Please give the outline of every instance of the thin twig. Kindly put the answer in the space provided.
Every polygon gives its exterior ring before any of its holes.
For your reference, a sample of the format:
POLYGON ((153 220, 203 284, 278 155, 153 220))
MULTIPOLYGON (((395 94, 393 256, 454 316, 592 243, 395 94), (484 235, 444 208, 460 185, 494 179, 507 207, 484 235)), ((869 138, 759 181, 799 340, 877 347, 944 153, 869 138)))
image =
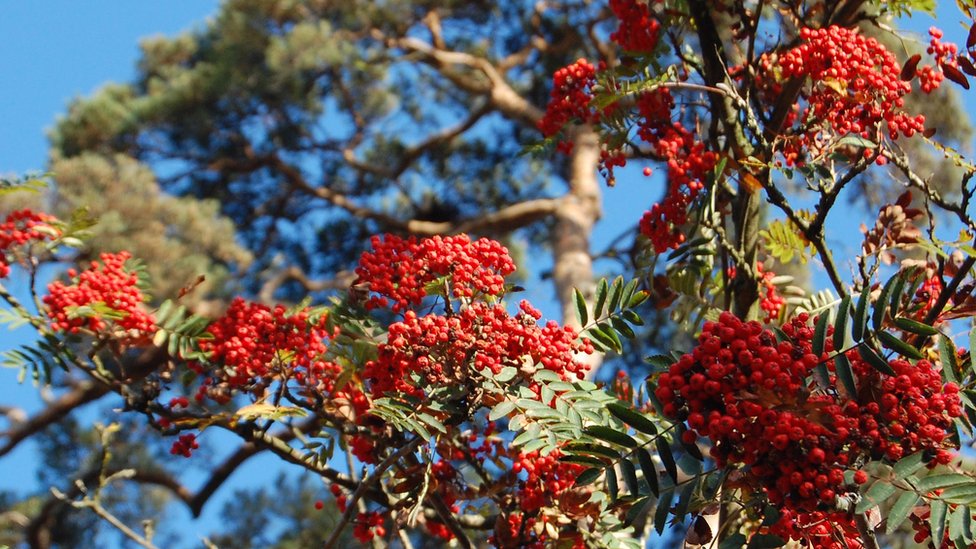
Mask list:
POLYGON ((353 513, 357 512, 357 504, 369 488, 397 461, 405 455, 413 451, 422 444, 425 440, 419 437, 414 439, 393 453, 376 466, 370 475, 361 481, 347 502, 347 507, 329 538, 324 545, 324 549, 333 549, 339 541, 343 529, 352 519, 353 513))

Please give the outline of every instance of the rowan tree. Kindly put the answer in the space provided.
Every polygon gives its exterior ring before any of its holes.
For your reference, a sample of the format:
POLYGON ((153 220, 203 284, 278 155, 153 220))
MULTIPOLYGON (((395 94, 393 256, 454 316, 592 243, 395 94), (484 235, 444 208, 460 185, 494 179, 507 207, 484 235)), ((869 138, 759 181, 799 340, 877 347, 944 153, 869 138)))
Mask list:
MULTIPOLYGON (((223 430, 242 441, 193 493, 176 473, 115 454, 118 425, 101 427, 87 474, 30 519, 26 537, 31 546, 50 545, 58 508, 89 509, 138 545, 153 547, 152 530, 134 530, 106 504, 110 486, 132 483, 167 490, 196 514, 241 462, 262 451, 323 480, 317 510, 333 504, 340 515, 321 535, 326 548, 355 540, 376 546, 430 543, 511 547, 638 547, 675 525, 686 525, 685 545, 729 547, 878 547, 907 528, 922 546, 971 546, 974 473, 959 449, 972 442, 974 359, 952 336, 973 316, 972 165, 945 143, 918 105, 944 85, 970 86, 976 30, 958 47, 933 26, 923 54, 891 47, 892 18, 926 7, 905 2, 738 2, 609 0, 609 5, 378 4, 230 2, 205 32, 146 44, 141 80, 75 104, 55 134, 56 160, 78 175, 88 165, 136 167, 130 156, 157 166, 170 190, 216 199, 257 260, 242 280, 252 295, 192 311, 194 280, 169 299, 150 298, 147 269, 126 250, 104 250, 32 295, 28 306, 3 289, 10 321, 32 324, 40 339, 7 356, 40 382, 69 385, 60 400, 7 435, 9 449, 83 403, 117 393, 131 415, 168 439, 170 454, 193 460, 207 434, 223 430), (633 278, 593 281, 588 236, 599 210, 598 172, 611 187, 620 169, 663 170, 664 190, 637 223, 633 278), (466 233, 497 235, 549 218, 554 280, 567 319, 546 321, 512 282, 517 263, 500 240, 466 233), (604 352, 619 353, 640 328, 648 304, 667 310, 690 343, 647 358, 651 373, 597 384, 590 379, 604 352), (839 198, 880 175, 901 192, 864 226, 859 254, 838 258, 827 241, 839 198), (515 181, 539 176, 537 162, 499 146, 488 155, 482 141, 492 119, 514 127, 518 152, 531 131, 545 140, 530 150, 566 167, 567 194, 552 199, 515 181), (817 262, 827 287, 789 300, 777 271, 791 262, 817 262), (466 107, 460 123, 407 146, 390 137, 406 119, 422 129, 442 123, 454 104, 466 107), (545 106, 533 103, 542 87, 523 66, 543 67, 567 53, 583 56, 555 64, 545 106), (309 278, 343 267, 356 256, 344 283, 321 283, 309 278), (454 203, 438 197, 452 187, 474 193, 454 203), (958 178, 934 185, 918 166, 958 178), (409 205, 406 217, 382 208, 384 201, 409 205), (347 290, 321 301, 317 292, 340 284, 347 290), (313 297, 288 305, 269 301, 305 294, 313 297), (955 170, 932 164, 931 147, 955 170), (413 108, 429 100, 444 101, 438 109, 413 108), (406 105, 402 111, 383 103, 394 96, 406 105), (357 238, 350 216, 371 239, 357 238), (492 190, 460 183, 474 177, 492 190), (417 177, 435 182, 428 195, 417 177)), ((81 215, 67 220, 24 208, 8 214, 0 228, 1 275, 64 256, 93 230, 81 215)), ((241 262, 245 253, 199 234, 175 219, 176 239, 218 268, 241 262)), ((283 542, 307 543, 312 527, 297 523, 283 542)), ((158 211, 179 211, 195 204, 166 197, 158 211)), ((973 30, 973 8, 962 6, 961 19, 973 30)))

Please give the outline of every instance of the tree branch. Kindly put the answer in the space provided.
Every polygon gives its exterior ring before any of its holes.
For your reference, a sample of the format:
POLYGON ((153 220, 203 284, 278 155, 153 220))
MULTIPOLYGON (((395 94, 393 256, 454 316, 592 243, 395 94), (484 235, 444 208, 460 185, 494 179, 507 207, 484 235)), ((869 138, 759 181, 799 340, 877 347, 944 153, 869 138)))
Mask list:
POLYGON ((91 381, 80 382, 78 387, 64 395, 40 412, 23 423, 19 428, 3 433, 7 440, 5 444, 0 447, 0 458, 16 448, 19 443, 49 426, 59 421, 81 406, 96 400, 110 392, 110 388, 103 384, 91 381))
POLYGON ((423 438, 418 437, 403 446, 391 454, 375 467, 371 474, 360 482, 347 502, 347 508, 336 525, 331 535, 324 545, 324 549, 332 549, 338 541, 345 526, 351 521, 353 513, 357 511, 356 505, 364 495, 395 462, 405 455, 415 450, 424 442, 423 438))
POLYGON ((290 184, 309 194, 325 200, 359 218, 376 221, 389 230, 394 230, 421 236, 428 236, 469 232, 486 234, 509 231, 529 225, 559 211, 564 202, 562 198, 545 198, 529 200, 509 205, 493 212, 455 222, 437 222, 413 219, 403 220, 386 213, 361 206, 355 203, 344 194, 325 187, 312 185, 296 167, 284 162, 276 153, 264 157, 268 166, 280 172, 290 184))
POLYGON ((535 128, 544 113, 520 95, 508 84, 503 75, 489 60, 469 53, 454 51, 439 48, 413 36, 387 40, 388 45, 420 56, 422 61, 433 67, 460 88, 470 93, 487 96, 490 105, 507 117, 529 127, 535 128), (459 65, 479 72, 485 77, 486 82, 480 83, 474 79, 452 72, 451 68, 459 65))

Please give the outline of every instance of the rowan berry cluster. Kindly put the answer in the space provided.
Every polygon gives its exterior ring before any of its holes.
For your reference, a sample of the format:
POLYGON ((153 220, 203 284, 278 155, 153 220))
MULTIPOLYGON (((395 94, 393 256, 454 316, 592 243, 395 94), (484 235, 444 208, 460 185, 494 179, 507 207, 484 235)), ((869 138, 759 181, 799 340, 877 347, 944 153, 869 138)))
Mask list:
POLYGON ((801 540, 808 547, 822 549, 862 549, 864 545, 861 540, 861 536, 854 521, 848 512, 836 512, 818 511, 807 513, 796 513, 788 509, 781 509, 779 520, 769 528, 769 533, 784 539, 801 540))
POLYGON ((356 516, 353 534, 356 539, 362 543, 368 543, 372 541, 374 537, 384 537, 386 534, 383 515, 378 512, 361 512, 356 516))
POLYGON ((639 115, 637 135, 644 141, 649 144, 657 157, 665 159, 668 165, 667 176, 668 189, 663 200, 655 204, 640 220, 640 232, 651 240, 657 254, 678 246, 685 240, 680 228, 687 220, 687 209, 703 188, 706 178, 715 168, 718 157, 714 152, 707 151, 704 144, 695 138, 695 134, 677 121, 672 121, 671 114, 676 104, 667 88, 641 94, 637 103, 639 115))
POLYGON ((375 294, 366 303, 367 308, 389 307, 395 312, 401 312, 412 306, 419 305, 427 293, 427 285, 443 277, 449 277, 448 289, 453 297, 470 298, 478 294, 497 296, 505 291, 504 278, 515 271, 515 266, 505 247, 497 241, 483 238, 473 241, 466 235, 427 238, 418 240, 414 236, 406 239, 388 233, 384 236, 374 236, 371 240, 372 251, 363 252, 356 270, 358 284, 367 284, 370 291, 375 294))
POLYGON ((36 213, 28 209, 22 209, 9 214, 0 225, 0 279, 9 276, 10 270, 10 259, 8 255, 14 248, 26 245, 30 243, 57 239, 61 234, 61 230, 55 226, 56 218, 44 213, 36 213))
POLYGON ((67 273, 72 280, 71 284, 56 281, 48 285, 48 294, 43 299, 53 330, 76 333, 83 329, 99 332, 113 326, 125 332, 120 338, 128 342, 144 338, 154 333, 156 328, 153 316, 140 308, 146 299, 140 288, 138 274, 126 269, 126 262, 132 257, 127 251, 114 254, 106 253, 100 255, 100 262, 92 261, 87 269, 80 272, 70 268, 67 273), (100 310, 99 306, 109 310, 100 310))
MULTIPOLYGON (((381 297, 372 306, 387 305, 402 313, 402 319, 389 325, 386 340, 377 346, 375 359, 365 362, 360 375, 368 397, 374 399, 392 395, 408 396, 426 403, 432 390, 449 386, 463 388, 471 415, 498 402, 496 395, 475 400, 485 376, 499 375, 506 367, 516 369, 516 376, 506 379, 505 384, 524 385, 537 393, 540 389, 532 377, 539 368, 558 373, 565 380, 576 380, 584 376, 586 366, 576 360, 576 354, 593 352, 590 342, 577 340, 577 331, 552 321, 540 326, 541 312, 526 301, 519 302, 518 310, 512 314, 497 299, 504 291, 504 279, 515 267, 501 244, 485 239, 472 244, 467 238, 409 240, 389 237, 373 241, 374 249, 364 254, 358 271, 359 281, 381 297), (467 299, 452 299, 460 294, 450 293, 442 313, 417 311, 427 288, 433 280, 440 279, 446 289, 466 288, 467 299), (433 257, 446 245, 452 246, 453 258, 433 257)), ((581 466, 558 462, 558 452, 543 457, 536 453, 522 455, 495 435, 494 421, 467 421, 463 430, 453 423, 447 426, 447 433, 439 438, 429 487, 449 506, 484 497, 479 491, 469 488, 454 464, 513 462, 512 474, 503 476, 496 490, 507 492, 525 516, 537 520, 541 507, 554 505, 555 498, 570 488, 581 466)), ((385 426, 366 413, 356 416, 359 425, 371 431, 349 437, 349 445, 355 456, 363 462, 376 463, 385 426)), ((443 523, 430 522, 427 529, 446 540, 454 536, 443 523)), ((532 533, 525 539, 536 539, 540 534, 532 533)))
POLYGON ((173 443, 169 452, 173 455, 179 455, 188 458, 192 456, 192 451, 199 448, 199 444, 196 440, 196 435, 191 433, 187 433, 179 436, 178 440, 173 443))
POLYGON ((934 58, 935 64, 922 66, 918 70, 918 76, 921 90, 926 93, 930 93, 938 88, 944 80, 946 70, 958 70, 958 46, 952 43, 942 42, 943 32, 935 27, 929 28, 930 42, 926 52, 934 58))
POLYGON ((786 302, 785 298, 778 294, 777 288, 773 280, 776 276, 773 271, 765 270, 761 262, 757 262, 756 266, 763 292, 760 302, 760 307, 765 314, 765 322, 770 323, 777 319, 785 306, 786 302))
POLYGON ((540 455, 537 451, 521 454, 513 464, 512 471, 517 474, 524 471, 526 475, 525 480, 520 483, 520 488, 517 495, 521 510, 526 513, 536 513, 540 508, 551 505, 564 493, 573 487, 576 477, 587 467, 577 464, 559 461, 561 454, 558 450, 545 456, 540 455))
POLYGON ((625 52, 640 53, 652 53, 657 46, 660 28, 659 22, 651 16, 648 2, 643 2, 636 0, 610 0, 609 5, 620 23, 616 31, 610 34, 610 38, 620 46, 625 52))
POLYGON ((537 323, 542 314, 525 301, 521 301, 519 312, 513 316, 502 306, 476 302, 451 315, 430 314, 422 316, 407 310, 403 320, 390 326, 387 342, 379 346, 377 359, 366 364, 363 375, 375 397, 392 391, 421 395, 425 389, 452 384, 465 384, 475 374, 487 370, 497 375, 506 365, 522 369, 527 362, 558 373, 567 379, 583 378, 585 365, 574 360, 575 353, 592 353, 592 345, 584 341, 577 341, 575 330, 552 321, 541 327, 537 323))
POLYGON ((196 363, 192 365, 198 372, 207 376, 197 395, 198 402, 207 396, 219 402, 228 402, 234 391, 245 390, 259 397, 272 382, 293 380, 306 389, 331 398, 341 397, 364 408, 367 403, 352 389, 348 387, 336 394, 334 383, 343 370, 340 366, 324 358, 330 333, 326 328, 327 317, 323 315, 312 316, 307 308, 297 311, 289 311, 282 305, 271 307, 236 297, 224 314, 210 325, 207 331, 211 337, 199 340, 200 350, 207 355, 207 364, 196 363))
MULTIPOLYGON (((545 137, 551 137, 558 134, 570 122, 590 123, 596 121, 597 112, 589 105, 594 96, 592 88, 596 83, 597 67, 582 57, 574 63, 557 70, 553 76, 553 86, 545 114, 538 122, 538 127, 545 137)), ((560 151, 569 154, 573 147, 572 141, 563 139, 556 145, 560 151)))
POLYGON ((494 547, 515 547, 527 549, 543 549, 556 546, 574 549, 584 549, 588 546, 579 534, 569 537, 562 535, 557 539, 550 539, 547 533, 554 523, 544 521, 544 517, 530 516, 524 513, 516 511, 511 513, 500 515, 496 522, 493 534, 487 541, 494 547))
POLYGON ((924 115, 908 115, 902 110, 905 95, 911 91, 911 84, 900 79, 900 67, 894 55, 875 39, 863 37, 857 30, 836 26, 830 26, 822 29, 804 28, 800 30, 800 45, 778 55, 768 54, 761 58, 761 79, 768 79, 778 83, 794 79, 809 80, 813 86, 804 94, 808 105, 798 119, 803 125, 794 137, 788 140, 782 151, 788 166, 801 162, 806 152, 818 155, 825 137, 833 136, 856 135, 875 141, 886 133, 893 139, 924 131, 924 115))
POLYGON ((934 274, 930 277, 926 278, 924 282, 921 284, 913 297, 913 304, 918 308, 913 312, 913 316, 918 319, 923 319, 938 301, 944 288, 944 284, 942 279, 938 274, 934 274))
MULTIPOLYGON (((821 357, 812 353, 813 330, 807 323, 807 315, 800 315, 782 328, 789 340, 778 342, 774 334, 756 322, 745 323, 726 311, 717 322, 706 322, 694 352, 685 355, 660 376, 655 394, 661 402, 666 416, 688 423, 684 443, 694 443, 700 435, 711 441, 711 455, 719 466, 746 465, 743 486, 764 494, 770 503, 790 511, 795 524, 812 524, 810 513, 831 511, 836 497, 855 490, 844 481, 844 472, 865 461, 884 459, 892 462, 917 451, 925 451, 931 465, 950 461, 948 433, 954 419, 962 414, 957 386, 943 383, 938 371, 925 359, 914 365, 899 359, 888 362, 895 375, 887 377, 865 363, 855 351, 847 352, 860 392, 852 398, 843 398, 811 382, 814 367, 822 363, 834 368, 828 358, 833 349, 828 337, 821 357)), ((833 372, 828 374, 830 385, 836 386, 833 372)))

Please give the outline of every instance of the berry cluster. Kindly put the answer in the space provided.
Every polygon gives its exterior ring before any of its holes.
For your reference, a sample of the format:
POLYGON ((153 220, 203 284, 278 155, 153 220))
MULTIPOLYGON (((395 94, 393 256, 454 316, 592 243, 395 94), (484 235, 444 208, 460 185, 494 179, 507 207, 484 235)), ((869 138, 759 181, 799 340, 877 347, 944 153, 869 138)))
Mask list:
POLYGON ((660 28, 658 21, 651 16, 648 3, 635 0, 610 0, 610 6, 620 23, 617 30, 610 34, 610 38, 615 42, 625 51, 635 53, 651 53, 657 47, 660 28))
POLYGON ((652 147, 656 156, 667 159, 667 178, 668 188, 662 201, 653 205, 650 211, 646 212, 640 220, 640 232, 651 240, 657 254, 678 246, 685 240, 680 228, 687 220, 688 207, 703 188, 705 179, 714 169, 717 162, 717 155, 713 152, 705 150, 705 145, 696 139, 694 133, 677 121, 672 122, 671 113, 676 105, 668 89, 660 89, 640 95, 637 104, 640 117, 638 121, 638 136, 652 147))
POLYGON ((191 457, 192 451, 198 449, 199 445, 196 439, 196 435, 191 433, 179 435, 178 440, 173 443, 169 452, 173 455, 180 455, 187 458, 191 457))
POLYGON ((776 276, 774 272, 769 270, 765 270, 762 263, 758 262, 756 265, 757 271, 761 278, 760 282, 763 288, 764 294, 761 298, 760 303, 760 308, 766 313, 765 322, 770 323, 777 319, 785 306, 786 302, 785 298, 778 294, 776 286, 773 280, 776 276))
POLYGON ((497 375, 505 365, 523 369, 526 362, 557 372, 567 379, 583 378, 586 366, 574 359, 575 353, 592 353, 592 347, 588 342, 576 340, 576 331, 552 321, 541 327, 537 323, 542 314, 525 301, 521 301, 519 313, 513 316, 502 306, 477 302, 450 316, 433 314, 418 316, 414 311, 407 311, 402 321, 390 325, 387 342, 379 346, 377 359, 366 364, 363 375, 375 397, 393 391, 421 395, 425 388, 466 383, 474 373, 488 370, 497 375))
MULTIPOLYGON (((802 314, 782 328, 789 340, 778 342, 774 334, 755 322, 743 322, 727 311, 715 322, 706 322, 694 352, 684 355, 661 376, 655 393, 668 417, 688 423, 684 443, 694 443, 699 436, 707 437, 712 443, 711 455, 719 466, 746 465, 743 485, 764 494, 770 503, 791 511, 796 524, 810 524, 809 513, 832 510, 835 497, 854 489, 844 482, 844 472, 865 460, 895 460, 920 450, 928 452, 932 464, 949 462, 948 440, 953 418, 962 415, 957 386, 943 383, 932 363, 922 360, 913 365, 901 359, 889 362, 895 376, 884 376, 862 361, 855 351, 848 354, 860 393, 847 400, 812 383, 812 371, 819 363, 832 364, 827 358, 833 350, 829 337, 823 356, 812 354, 813 331, 802 314)), ((831 372, 830 383, 836 385, 831 372)))
MULTIPOLYGON (((477 398, 484 374, 500 374, 505 367, 515 368, 518 373, 505 384, 524 384, 538 395, 540 389, 531 377, 540 368, 557 373, 566 381, 584 377, 586 365, 576 360, 576 355, 594 351, 589 341, 578 341, 576 331, 552 321, 540 326, 541 312, 523 300, 514 315, 495 299, 504 289, 504 277, 514 269, 511 259, 499 243, 483 239, 472 245, 467 238, 410 240, 387 237, 374 240, 374 250, 365 254, 358 271, 360 281, 380 296, 373 307, 386 305, 403 314, 401 320, 389 326, 386 340, 377 346, 376 358, 364 364, 360 375, 369 398, 380 398, 392 394, 409 395, 423 404, 433 388, 452 386, 466 389, 466 403, 472 415, 498 402, 495 394, 477 398), (426 294, 424 288, 437 277, 445 277, 445 287, 454 290, 459 288, 472 298, 446 302, 443 314, 418 312, 417 307, 426 294), (438 258, 436 250, 453 244, 453 259, 438 258)), ((457 424, 445 421, 448 432, 439 438, 429 486, 449 506, 484 497, 482 493, 468 486, 455 464, 502 463, 511 459, 514 474, 505 475, 497 488, 531 520, 544 520, 540 508, 553 506, 557 496, 570 488, 580 466, 558 462, 558 452, 543 457, 537 453, 522 455, 494 434, 494 422, 474 421, 457 424)), ((366 431, 348 438, 350 450, 362 462, 375 463, 382 453, 385 424, 368 414, 360 414, 356 420, 366 431)), ((454 536, 442 523, 430 522, 426 526, 435 535, 447 540, 454 536)), ((536 539, 540 534, 532 531, 526 539, 536 539)))
POLYGON ((56 221, 54 217, 44 213, 35 213, 28 209, 22 209, 7 215, 3 223, 0 223, 0 278, 8 277, 10 270, 10 263, 7 256, 15 247, 23 246, 31 242, 38 242, 46 240, 53 240, 61 235, 61 230, 53 225, 56 221))
POLYGON ((198 402, 207 396, 219 402, 227 402, 235 390, 249 391, 260 397, 271 382, 292 380, 318 395, 345 399, 359 407, 366 407, 365 400, 352 389, 335 392, 335 383, 342 371, 341 366, 325 359, 329 334, 325 327, 327 319, 325 315, 311 316, 308 309, 290 313, 283 305, 270 307, 236 298, 225 313, 207 328, 211 338, 199 340, 200 350, 207 354, 211 369, 198 362, 192 365, 198 372, 208 375, 197 395, 198 402))
POLYGON ((782 152, 789 166, 801 162, 805 150, 818 155, 825 135, 841 136, 852 134, 875 140, 883 134, 882 124, 886 125, 888 135, 893 139, 924 131, 924 115, 911 116, 902 110, 905 95, 911 91, 911 84, 900 79, 900 67, 893 54, 875 39, 862 36, 857 30, 836 26, 830 26, 822 29, 804 28, 800 31, 801 44, 779 55, 767 54, 761 60, 761 78, 775 81, 767 88, 774 89, 782 82, 793 79, 809 80, 813 87, 804 94, 808 103, 805 112, 798 118, 804 125, 793 138, 788 139, 782 152))
POLYGON ((330 487, 330 491, 336 501, 336 505, 339 512, 344 513, 347 508, 347 497, 339 485, 333 483, 330 487))
POLYGON ((368 543, 372 541, 374 537, 384 538, 386 534, 383 515, 378 512, 360 512, 357 516, 353 533, 354 537, 363 544, 368 543))
POLYGON ((586 467, 582 465, 560 461, 561 453, 557 450, 545 456, 540 455, 537 451, 521 454, 513 464, 512 471, 517 474, 526 473, 525 479, 521 484, 517 496, 522 511, 528 513, 534 513, 543 507, 551 505, 563 494, 572 488, 576 478, 586 467))
POLYGON ((918 76, 921 90, 926 93, 930 93, 938 88, 945 79, 945 71, 958 70, 958 45, 951 43, 942 42, 943 32, 934 26, 929 29, 930 42, 926 52, 934 57, 935 65, 922 66, 918 70, 918 76))
POLYGON ((126 262, 132 257, 127 251, 115 254, 100 254, 101 262, 93 261, 88 268, 81 272, 71 269, 66 272, 73 282, 67 285, 58 280, 48 285, 48 295, 43 298, 53 330, 76 333, 82 329, 98 332, 108 329, 110 323, 125 332, 121 338, 129 342, 142 339, 156 331, 154 317, 140 308, 145 298, 140 288, 138 275, 126 269, 126 262))
POLYGON ((419 305, 427 293, 426 286, 442 277, 449 277, 448 288, 454 298, 472 298, 476 293, 497 296, 504 292, 504 277, 514 272, 515 266, 505 247, 497 241, 483 238, 472 242, 467 235, 435 237, 418 240, 412 237, 406 239, 390 234, 383 236, 374 236, 371 241, 372 250, 363 253, 356 271, 358 283, 368 284, 369 290, 377 295, 367 301, 367 308, 389 307, 395 312, 401 312, 411 306, 419 305))
MULTIPOLYGON (((543 118, 539 120, 538 127, 545 137, 551 137, 557 134, 568 124, 573 121, 584 123, 595 122, 596 112, 589 106, 593 96, 592 88, 595 84, 597 67, 586 60, 581 58, 574 63, 555 71, 553 78, 553 87, 550 93, 550 100, 543 118)), ((567 140, 561 140, 558 145, 559 150, 567 154, 572 151, 573 143, 567 140)))
POLYGON ((913 313, 914 317, 920 320, 924 319, 929 312, 935 305, 938 301, 944 288, 944 283, 941 277, 937 273, 929 277, 921 284, 913 297, 912 304, 918 308, 913 313))
MULTIPOLYGON (((822 549, 862 549, 864 545, 861 540, 861 535, 855 522, 848 512, 842 512, 816 511, 808 513, 796 513, 789 509, 783 509, 777 522, 768 528, 770 533, 784 539, 800 540, 808 547, 822 549)), ((866 475, 864 481, 859 484, 866 482, 866 475)), ((857 471, 863 475, 863 471, 857 471)))
MULTIPOLYGON (((760 308, 765 313, 764 322, 771 323, 778 319, 780 314, 785 306, 786 302, 785 298, 778 294, 777 288, 773 280, 776 276, 774 272, 765 269, 762 262, 756 262, 756 269, 759 279, 760 289, 763 293, 760 297, 760 308)), ((731 266, 727 271, 727 275, 730 280, 735 278, 737 271, 736 266, 731 266)))

